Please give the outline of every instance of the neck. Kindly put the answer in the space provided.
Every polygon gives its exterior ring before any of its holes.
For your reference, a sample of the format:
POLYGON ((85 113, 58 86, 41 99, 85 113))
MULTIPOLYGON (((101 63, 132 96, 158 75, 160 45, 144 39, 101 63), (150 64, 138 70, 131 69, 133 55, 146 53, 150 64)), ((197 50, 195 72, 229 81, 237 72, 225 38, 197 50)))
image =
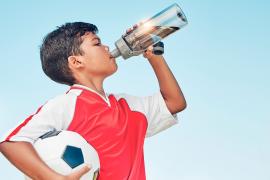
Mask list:
POLYGON ((104 97, 106 97, 103 87, 103 84, 104 78, 89 79, 81 78, 78 82, 78 84, 85 86, 92 89, 104 97))

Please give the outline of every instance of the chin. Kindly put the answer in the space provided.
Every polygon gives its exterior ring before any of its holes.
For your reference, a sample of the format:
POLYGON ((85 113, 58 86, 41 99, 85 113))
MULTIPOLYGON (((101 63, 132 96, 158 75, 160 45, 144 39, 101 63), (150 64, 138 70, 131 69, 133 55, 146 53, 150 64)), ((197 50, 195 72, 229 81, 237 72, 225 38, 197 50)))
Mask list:
POLYGON ((117 73, 118 67, 116 63, 115 68, 112 72, 113 75, 116 71, 117 73))
POLYGON ((113 75, 116 71, 117 73, 118 67, 116 64, 115 66, 112 70, 111 68, 111 71, 107 73, 107 77, 113 75))

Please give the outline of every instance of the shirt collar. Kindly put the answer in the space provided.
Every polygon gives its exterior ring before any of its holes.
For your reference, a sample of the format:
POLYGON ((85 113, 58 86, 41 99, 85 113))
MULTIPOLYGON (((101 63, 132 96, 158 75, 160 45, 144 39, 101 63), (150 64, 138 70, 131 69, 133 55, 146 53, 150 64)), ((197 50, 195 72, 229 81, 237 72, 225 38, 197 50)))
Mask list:
POLYGON ((75 84, 71 86, 71 89, 74 89, 72 88, 76 89, 76 88, 80 89, 84 89, 92 92, 96 94, 102 98, 106 103, 110 105, 110 103, 107 93, 105 93, 105 97, 103 96, 99 93, 91 88, 88 87, 83 85, 77 84, 75 84))

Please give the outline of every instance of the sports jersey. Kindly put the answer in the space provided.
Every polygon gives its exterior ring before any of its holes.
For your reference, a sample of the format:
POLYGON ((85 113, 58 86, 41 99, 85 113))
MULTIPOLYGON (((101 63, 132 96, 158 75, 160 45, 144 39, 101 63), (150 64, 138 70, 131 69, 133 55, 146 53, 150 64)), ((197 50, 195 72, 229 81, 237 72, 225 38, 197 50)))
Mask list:
POLYGON ((29 117, 18 126, 9 132, 2 141, 26 141, 33 144, 38 138, 49 131, 58 130, 68 130, 76 132, 83 136, 89 144, 95 148, 98 153, 100 161, 100 169, 99 180, 142 180, 146 179, 145 172, 143 147, 145 138, 153 135, 177 123, 176 115, 172 115, 167 108, 160 92, 151 96, 143 97, 138 97, 125 94, 106 94, 105 98, 90 88, 80 85, 73 85, 67 93, 58 96, 50 100, 40 107, 37 112, 29 117))

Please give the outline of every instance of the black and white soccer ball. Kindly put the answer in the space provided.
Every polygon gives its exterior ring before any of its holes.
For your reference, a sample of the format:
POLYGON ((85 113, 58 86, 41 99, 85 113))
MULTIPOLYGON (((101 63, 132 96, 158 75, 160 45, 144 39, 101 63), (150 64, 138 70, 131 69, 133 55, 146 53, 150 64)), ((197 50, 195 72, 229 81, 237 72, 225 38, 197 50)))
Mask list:
MULTIPOLYGON (((81 177, 81 180, 94 180, 98 178, 100 165, 98 154, 94 148, 79 134, 71 131, 53 131, 47 133, 39 138, 34 144, 35 149, 43 161, 51 168, 60 174, 67 175, 81 168, 87 164, 91 164, 91 170, 87 173, 81 177)), ((25 177, 29 180, 31 178, 25 177)))

